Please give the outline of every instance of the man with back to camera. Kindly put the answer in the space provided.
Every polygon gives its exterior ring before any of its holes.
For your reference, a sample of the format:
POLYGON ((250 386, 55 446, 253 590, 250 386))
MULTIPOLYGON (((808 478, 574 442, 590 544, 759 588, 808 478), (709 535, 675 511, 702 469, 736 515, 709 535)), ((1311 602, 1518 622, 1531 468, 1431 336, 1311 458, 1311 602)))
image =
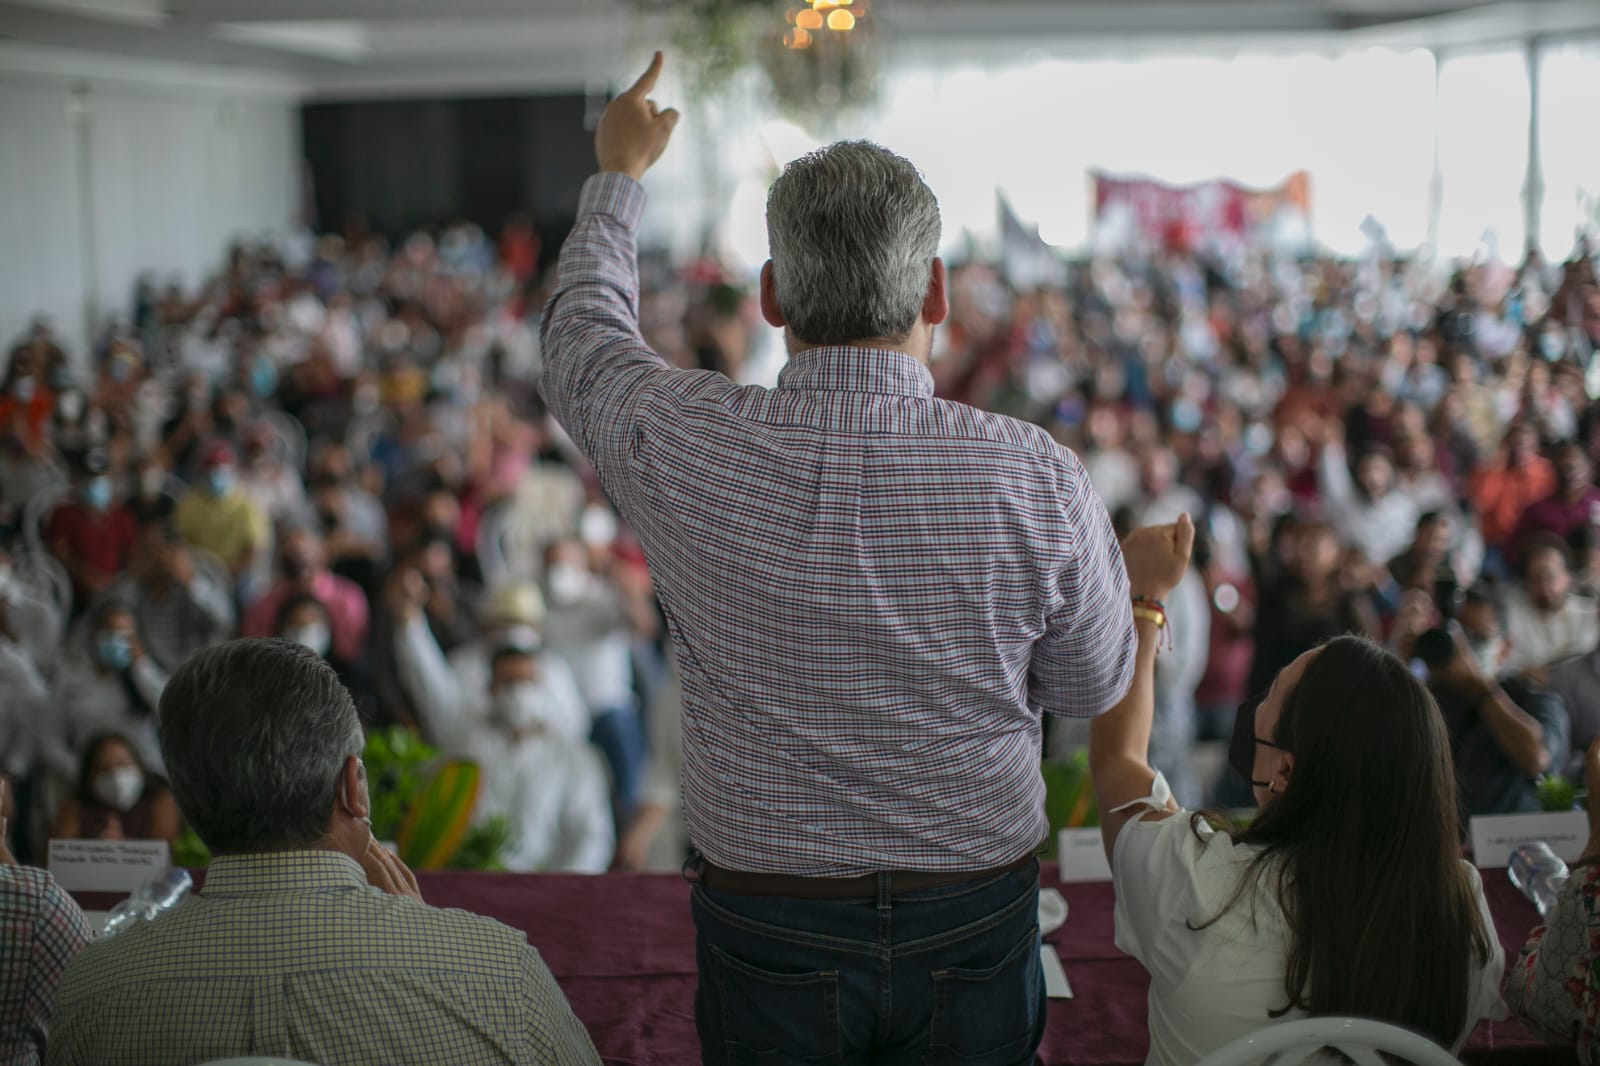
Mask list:
POLYGON ((707 1064, 763 1054, 778 1062, 872 1055, 873 1061, 1029 1062, 1043 1032, 1045 1002, 1038 960, 1036 847, 1047 833, 1040 772, 1041 712, 1093 717, 1117 703, 1131 680, 1135 644, 1127 579, 1109 517, 1077 459, 1035 426, 935 399, 925 359, 948 306, 936 201, 910 162, 870 143, 839 143, 791 163, 768 194, 771 259, 761 271, 761 309, 769 324, 785 328, 790 359, 775 390, 737 386, 716 373, 671 370, 639 334, 635 233, 646 199, 638 181, 665 148, 678 115, 647 100, 662 67, 659 53, 646 74, 609 106, 596 132, 600 173, 586 182, 543 326, 544 396, 644 545, 676 646, 684 684, 684 808, 692 842, 698 966, 697 1023, 707 1064))

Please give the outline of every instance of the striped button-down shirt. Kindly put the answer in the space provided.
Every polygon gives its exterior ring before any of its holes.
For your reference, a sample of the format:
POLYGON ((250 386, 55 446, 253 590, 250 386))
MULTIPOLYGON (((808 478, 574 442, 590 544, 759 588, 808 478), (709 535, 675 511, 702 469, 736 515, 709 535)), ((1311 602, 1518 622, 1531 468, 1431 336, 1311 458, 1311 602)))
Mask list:
POLYGON ((1085 717, 1104 712, 1124 694, 1132 675, 1135 643, 1126 575, 1108 515, 1076 457, 1035 426, 935 398, 927 369, 906 353, 845 346, 796 353, 773 390, 737 386, 714 373, 671 370, 639 333, 635 230, 645 202, 642 187, 624 175, 600 174, 584 185, 576 225, 561 255, 560 283, 544 318, 544 395, 642 541, 677 648, 684 686, 684 807, 691 840, 709 861, 729 869, 843 877, 884 869, 980 870, 1017 859, 1046 836, 1040 761, 1042 712, 1085 717))
POLYGON ((284 1056, 325 1066, 598 1063, 597 1054, 548 970, 522 933, 481 916, 430 907, 372 889, 356 861, 333 851, 295 851, 218 858, 210 865, 203 893, 162 917, 91 945, 70 964, 59 994, 47 1062, 65 1065, 171 1066, 248 1055, 284 1056))
POLYGON ((42 1061, 58 986, 69 961, 90 941, 92 934, 81 911, 47 872, 35 868, 6 864, 0 866, 0 1061, 20 1066, 42 1061))

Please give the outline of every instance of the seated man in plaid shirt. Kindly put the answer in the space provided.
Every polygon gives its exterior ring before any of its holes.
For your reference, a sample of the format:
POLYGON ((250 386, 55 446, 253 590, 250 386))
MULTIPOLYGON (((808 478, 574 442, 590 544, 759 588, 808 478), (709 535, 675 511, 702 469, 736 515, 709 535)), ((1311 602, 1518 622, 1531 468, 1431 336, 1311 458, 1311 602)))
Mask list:
MULTIPOLYGON (((80 908, 45 870, 18 865, 5 843, 8 819, 0 814, 0 1061, 20 1066, 33 1066, 43 1060, 56 993, 67 963, 91 940, 92 933, 80 908)), ((0 810, 5 810, 8 799, 4 779, 0 777, 0 810)))
POLYGON ((87 947, 69 966, 59 992, 47 1060, 53 1066, 165 1066, 247 1055, 282 1056, 327 1066, 597 1063, 597 1054, 550 973, 522 933, 474 914, 425 906, 410 871, 371 837, 362 730, 353 703, 334 671, 311 650, 284 641, 239 640, 198 653, 174 674, 161 699, 161 743, 174 794, 188 821, 215 855, 202 893, 162 918, 87 947))
POLYGON ((926 360, 948 306, 937 203, 911 163, 870 143, 839 143, 791 163, 769 192, 767 217, 772 258, 761 273, 761 308, 769 324, 785 328, 790 358, 775 390, 739 386, 716 373, 673 370, 645 344, 639 329, 635 238, 645 199, 639 180, 664 149, 678 116, 647 99, 662 66, 659 54, 646 74, 609 106, 596 133, 600 173, 586 182, 543 326, 544 395, 643 544, 673 637, 683 680, 684 809, 696 858, 692 906, 698 933, 697 1019, 705 1060, 1030 1062, 1044 1027, 1044 991, 1038 962, 1036 849, 1047 833, 1040 768, 1042 714, 1098 716, 1116 703, 1130 684, 1136 647, 1128 582, 1110 519, 1077 458, 1037 427, 935 398, 926 360))

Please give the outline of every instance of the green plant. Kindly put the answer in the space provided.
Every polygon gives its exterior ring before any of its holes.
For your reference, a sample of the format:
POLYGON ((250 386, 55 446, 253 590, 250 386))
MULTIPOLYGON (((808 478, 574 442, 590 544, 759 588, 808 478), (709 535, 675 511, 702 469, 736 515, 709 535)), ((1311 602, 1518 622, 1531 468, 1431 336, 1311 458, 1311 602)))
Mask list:
MULTIPOLYGON (((444 775, 469 771, 475 782, 477 770, 469 764, 445 763, 437 750, 406 729, 395 727, 369 733, 362 757, 367 770, 371 803, 371 832, 376 839, 386 842, 400 841, 409 820, 435 829, 468 816, 466 803, 472 791, 452 793, 447 789, 429 790, 444 775), (436 808, 417 809, 419 804, 437 804, 436 808)), ((496 815, 471 824, 442 866, 458 870, 504 870, 503 855, 511 844, 512 828, 505 816, 496 815)), ((192 828, 186 826, 172 845, 175 865, 187 868, 202 868, 210 864, 211 853, 192 828)), ((437 832, 430 834, 427 843, 437 846, 449 836, 437 832)))
POLYGON ((1078 748, 1065 762, 1044 762, 1041 766, 1041 774, 1045 783, 1046 793, 1045 803, 1049 832, 1043 857, 1047 860, 1057 858, 1058 834, 1062 828, 1090 828, 1099 826, 1098 812, 1089 772, 1087 750, 1078 748))
POLYGON ((1536 789, 1543 811, 1550 812, 1562 812, 1571 810, 1576 806, 1578 791, 1577 784, 1558 774, 1546 774, 1537 780, 1536 789))
POLYGON ((185 826, 173 844, 173 862, 176 867, 191 869, 198 869, 208 866, 212 856, 209 850, 192 827, 185 826))
POLYGON ((410 731, 397 726, 369 733, 363 755, 369 781, 372 832, 377 839, 387 841, 396 840, 408 812, 430 778, 430 766, 439 756, 439 752, 410 731))
POLYGON ((505 815, 496 814, 478 822, 471 827, 447 865, 450 870, 466 870, 504 871, 505 867, 502 856, 512 843, 512 829, 509 819, 505 815))
POLYGON ((863 20, 849 33, 816 30, 807 47, 789 47, 785 34, 793 33, 789 19, 807 6, 805 0, 688 0, 678 6, 670 39, 675 58, 680 62, 689 97, 698 104, 724 100, 750 85, 742 77, 746 71, 756 71, 761 79, 754 87, 781 115, 810 130, 829 125, 843 112, 870 105, 877 97, 877 69, 871 21, 866 21, 866 4, 856 6, 863 20))

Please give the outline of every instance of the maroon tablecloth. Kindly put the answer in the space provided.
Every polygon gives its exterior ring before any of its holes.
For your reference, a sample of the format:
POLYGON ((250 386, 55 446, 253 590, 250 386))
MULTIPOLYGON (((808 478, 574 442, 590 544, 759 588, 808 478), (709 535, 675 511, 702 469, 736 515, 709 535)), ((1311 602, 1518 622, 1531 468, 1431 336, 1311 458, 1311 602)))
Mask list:
MULTIPOLYGON (((437 906, 459 907, 493 917, 529 933, 609 1064, 678 1064, 699 1062, 693 1015, 695 968, 687 885, 677 876, 612 874, 599 877, 418 873, 426 900, 437 906)), ((1077 1066, 1137 1066, 1147 1052, 1146 1005, 1147 977, 1139 964, 1117 951, 1112 942, 1112 893, 1109 884, 1059 886, 1070 905, 1066 925, 1047 939, 1056 946, 1076 998, 1050 1001, 1047 1033, 1039 1054, 1042 1063, 1077 1066)), ((1515 1023, 1480 1026, 1463 1057, 1469 1063, 1576 1063, 1573 1051, 1540 1045, 1515 1023)), ((1499 872, 1485 873, 1486 890, 1508 958, 1515 958, 1537 915, 1499 872)), ((1055 884, 1054 868, 1046 868, 1045 884, 1055 884)))

